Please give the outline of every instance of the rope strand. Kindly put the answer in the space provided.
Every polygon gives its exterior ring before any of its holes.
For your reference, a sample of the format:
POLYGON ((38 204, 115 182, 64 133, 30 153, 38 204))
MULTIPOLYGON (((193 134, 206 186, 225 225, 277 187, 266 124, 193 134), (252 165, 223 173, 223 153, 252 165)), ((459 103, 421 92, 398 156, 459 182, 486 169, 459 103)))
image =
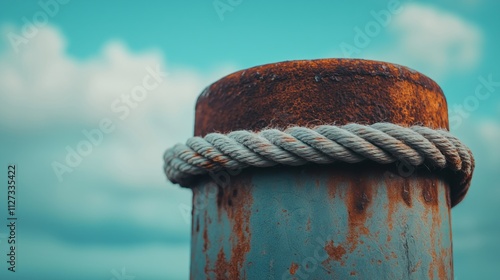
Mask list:
POLYGON ((170 181, 185 186, 189 185, 191 177, 225 169, 238 169, 251 166, 258 167, 265 167, 277 165, 285 165, 296 166, 308 163, 323 164, 338 162, 355 163, 368 160, 382 164, 387 164, 402 160, 416 167, 426 163, 440 169, 449 169, 456 173, 460 186, 459 193, 465 193, 469 187, 474 167, 474 159, 470 150, 455 137, 445 130, 436 130, 421 126, 404 127, 390 123, 376 123, 368 126, 352 123, 342 126, 322 125, 311 128, 301 127, 292 127, 285 130, 267 129, 256 133, 244 130, 234 131, 228 134, 211 133, 203 137, 192 137, 185 144, 177 144, 164 153, 165 173, 170 181))

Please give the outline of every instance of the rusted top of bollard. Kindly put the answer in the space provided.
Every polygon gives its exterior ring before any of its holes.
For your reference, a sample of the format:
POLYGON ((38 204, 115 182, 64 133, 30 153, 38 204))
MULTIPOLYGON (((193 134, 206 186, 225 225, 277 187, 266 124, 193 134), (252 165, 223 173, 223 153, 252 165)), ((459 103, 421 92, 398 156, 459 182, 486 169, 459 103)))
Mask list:
POLYGON ((239 129, 258 130, 268 127, 286 127, 291 125, 308 126, 334 123, 340 125, 352 122, 367 124, 379 122, 388 122, 408 126, 417 124, 435 128, 448 128, 447 104, 441 89, 434 81, 420 73, 403 66, 383 62, 355 59, 320 59, 291 61, 262 65, 233 73, 212 84, 199 96, 196 107, 195 136, 202 136, 215 131, 223 133, 239 129))
MULTIPOLYGON (((212 132, 226 133, 237 130, 248 130, 257 131, 267 128, 285 128, 291 126, 312 126, 326 124, 344 125, 349 123, 370 124, 381 122, 388 122, 404 126, 420 125, 436 129, 449 129, 446 99, 441 89, 434 81, 422 74, 406 67, 384 62, 355 59, 319 59, 281 62, 259 66, 239 71, 224 77, 206 88, 199 97, 196 105, 195 136, 203 136, 212 132)), ((451 188, 451 206, 455 205, 463 199, 468 189, 468 185, 463 188, 451 188)), ((444 174, 452 185, 463 179, 445 170, 444 174)))

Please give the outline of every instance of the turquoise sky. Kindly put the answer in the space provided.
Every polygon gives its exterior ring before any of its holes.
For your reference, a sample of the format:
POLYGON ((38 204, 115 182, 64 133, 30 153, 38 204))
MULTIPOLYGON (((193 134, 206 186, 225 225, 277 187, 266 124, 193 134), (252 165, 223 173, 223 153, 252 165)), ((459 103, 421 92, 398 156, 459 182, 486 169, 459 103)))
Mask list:
MULTIPOLYGON (((0 160, 5 176, 8 163, 18 165, 18 271, 14 274, 8 271, 4 261, 0 267, 0 279, 119 279, 120 275, 134 276, 138 279, 187 279, 189 271, 190 206, 191 193, 167 182, 162 172, 162 154, 167 147, 188 138, 192 133, 196 96, 209 84, 234 71, 261 64, 286 60, 334 57, 351 57, 382 60, 409 66, 427 75, 440 84, 448 100, 452 132, 469 145, 476 157, 476 172, 469 195, 452 212, 455 279, 493 279, 498 275, 500 223, 498 219, 500 190, 500 69, 498 65, 500 44, 498 33, 500 2, 482 0, 394 1, 220 1, 228 10, 216 10, 213 1, 94 1, 59 0, 23 1, 5 0, 0 3, 0 160), (103 132, 89 151, 65 171, 54 172, 54 166, 65 161, 69 151, 77 149, 86 136, 99 129, 103 121, 108 124, 109 132, 103 132), (116 108, 125 104, 121 98, 152 72, 157 72, 156 86, 147 92, 144 99, 120 111, 116 108), (479 86, 485 90, 479 99, 476 91, 479 86)), ((6 221, 6 189, 0 196, 0 221, 6 221)), ((0 228, 0 253, 7 252, 6 227, 0 228)))

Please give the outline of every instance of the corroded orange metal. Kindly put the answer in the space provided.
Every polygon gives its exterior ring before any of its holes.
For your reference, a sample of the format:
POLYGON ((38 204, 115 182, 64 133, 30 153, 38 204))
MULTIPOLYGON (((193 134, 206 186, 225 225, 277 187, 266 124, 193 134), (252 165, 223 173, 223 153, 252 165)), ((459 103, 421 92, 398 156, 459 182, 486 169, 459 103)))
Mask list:
POLYGON ((227 132, 240 129, 259 130, 268 127, 286 127, 290 125, 310 126, 328 123, 345 124, 351 122, 367 124, 383 121, 404 125, 420 124, 434 128, 448 128, 447 102, 440 88, 434 81, 423 75, 406 67, 388 63, 364 60, 344 59, 322 59, 316 60, 290 61, 259 66, 236 72, 225 77, 210 86, 199 96, 196 107, 195 135, 203 136, 211 132, 227 132))

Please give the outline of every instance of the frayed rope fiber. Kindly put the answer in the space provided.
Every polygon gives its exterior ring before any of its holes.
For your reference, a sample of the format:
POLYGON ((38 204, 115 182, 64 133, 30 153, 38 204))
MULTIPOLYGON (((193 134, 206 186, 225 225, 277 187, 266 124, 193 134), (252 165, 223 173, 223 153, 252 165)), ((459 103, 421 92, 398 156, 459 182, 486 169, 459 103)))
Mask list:
POLYGON ((416 166, 425 164, 438 169, 450 169, 456 178, 455 194, 463 197, 469 187, 474 167, 474 159, 470 150, 458 139, 445 130, 437 130, 422 126, 403 127, 392 123, 376 123, 369 126, 353 123, 342 126, 322 125, 310 128, 304 127, 291 127, 285 130, 266 129, 257 133, 244 130, 234 131, 227 134, 211 133, 203 137, 190 137, 185 144, 177 144, 164 153, 164 171, 170 181, 188 187, 192 177, 226 169, 234 170, 251 166, 264 167, 279 165, 299 166, 307 163, 326 164, 337 162, 356 163, 366 160, 384 164, 400 161, 416 166))

